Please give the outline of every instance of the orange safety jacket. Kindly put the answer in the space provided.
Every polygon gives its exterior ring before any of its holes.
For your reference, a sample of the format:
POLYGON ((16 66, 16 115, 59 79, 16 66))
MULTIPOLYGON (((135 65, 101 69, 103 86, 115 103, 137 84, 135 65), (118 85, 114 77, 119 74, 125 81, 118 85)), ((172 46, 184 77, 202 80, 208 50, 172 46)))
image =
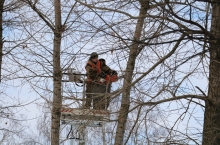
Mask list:
MULTIPOLYGON (((95 66, 93 62, 92 64, 89 60, 87 64, 85 67, 85 70, 87 65, 91 66, 92 69, 97 71, 97 74, 101 73, 101 65, 100 61, 97 61, 96 65, 95 66)), ((94 80, 92 79, 91 79, 88 75, 87 78, 87 82, 91 82, 94 80)))
POLYGON ((96 69, 97 69, 97 73, 101 73, 101 65, 100 61, 97 61, 96 66, 92 63, 90 61, 86 64, 91 66, 93 70, 96 69))
MULTIPOLYGON (((103 83, 98 80, 96 82, 100 83, 101 84, 108 84, 112 82, 116 82, 118 79, 117 75, 113 74, 115 75, 105 75, 107 76, 103 79, 107 80, 103 83)), ((93 62, 92 64, 89 60, 87 64, 85 67, 85 69, 87 65, 92 66, 90 67, 94 70, 97 70, 97 74, 100 74, 102 71, 101 66, 101 62, 99 61, 98 60, 95 66, 93 62)), ((91 79, 88 75, 87 82, 91 82, 95 80, 91 79)))

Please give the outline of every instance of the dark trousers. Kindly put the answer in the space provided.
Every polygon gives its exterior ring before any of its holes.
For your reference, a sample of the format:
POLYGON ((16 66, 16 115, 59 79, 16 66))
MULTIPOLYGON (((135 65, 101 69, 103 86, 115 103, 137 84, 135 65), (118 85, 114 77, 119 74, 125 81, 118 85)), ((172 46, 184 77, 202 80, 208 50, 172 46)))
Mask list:
POLYGON ((96 83, 87 83, 86 86, 86 101, 85 106, 86 108, 90 108, 91 107, 91 103, 93 99, 93 109, 99 110, 103 110, 108 108, 110 101, 110 96, 106 95, 106 93, 110 93, 111 85, 111 84, 104 85, 96 83))

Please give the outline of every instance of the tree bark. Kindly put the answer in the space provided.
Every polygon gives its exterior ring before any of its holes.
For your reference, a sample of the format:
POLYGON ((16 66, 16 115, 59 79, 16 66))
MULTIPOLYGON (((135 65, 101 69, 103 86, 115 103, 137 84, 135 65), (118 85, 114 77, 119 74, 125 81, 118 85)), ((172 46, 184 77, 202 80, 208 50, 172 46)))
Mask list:
POLYGON ((0 83, 1 81, 1 74, 2 66, 2 62, 3 52, 2 54, 3 48, 3 36, 2 38, 3 34, 2 36, 3 28, 3 18, 2 20, 3 16, 3 12, 4 4, 5 0, 1 0, 0 5, 0 12, 1 10, 0 17, 0 83))
POLYGON ((134 35, 133 42, 130 48, 129 57, 127 64, 126 71, 124 79, 123 86, 125 89, 122 94, 122 100, 118 118, 118 122, 115 140, 115 145, 122 145, 123 143, 124 134, 126 129, 126 124, 129 111, 130 101, 130 92, 131 88, 130 83, 131 85, 133 72, 135 65, 135 61, 137 56, 139 52, 138 45, 139 47, 139 43, 141 36, 141 34, 143 27, 144 22, 146 15, 147 10, 149 6, 149 1, 146 2, 145 0, 140 0, 141 7, 140 9, 139 16, 136 27, 134 35))
POLYGON ((60 0, 54 0, 55 14, 55 26, 54 35, 53 62, 53 94, 52 113, 52 117, 51 136, 51 145, 59 145, 59 141, 60 123, 60 118, 61 114, 60 110, 62 106, 61 86, 61 79, 62 77, 60 63, 60 56, 61 38, 62 34, 61 15, 61 7, 60 0))
POLYGON ((208 97, 209 101, 206 101, 205 108, 204 120, 203 135, 203 139, 202 144, 205 145, 220 145, 220 14, 219 16, 220 10, 220 3, 213 3, 212 6, 212 19, 211 28, 210 45, 209 52, 210 50, 210 55, 209 76, 209 84, 208 97))

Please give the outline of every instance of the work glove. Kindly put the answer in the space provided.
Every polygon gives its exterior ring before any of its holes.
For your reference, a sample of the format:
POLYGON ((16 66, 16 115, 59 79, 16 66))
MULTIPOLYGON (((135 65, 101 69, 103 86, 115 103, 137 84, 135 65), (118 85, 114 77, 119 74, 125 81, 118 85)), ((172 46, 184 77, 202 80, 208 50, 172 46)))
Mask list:
POLYGON ((104 83, 106 80, 102 78, 99 80, 101 83, 104 83))

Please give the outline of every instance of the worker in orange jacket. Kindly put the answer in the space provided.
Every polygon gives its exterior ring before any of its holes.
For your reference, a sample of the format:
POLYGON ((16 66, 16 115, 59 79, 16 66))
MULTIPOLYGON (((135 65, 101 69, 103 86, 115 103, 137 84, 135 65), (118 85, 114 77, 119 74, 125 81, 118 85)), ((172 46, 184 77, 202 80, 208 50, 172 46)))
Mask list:
MULTIPOLYGON (((110 97, 106 97, 105 94, 106 93, 110 93, 111 83, 112 82, 114 82, 110 79, 109 78, 110 74, 114 74, 114 76, 117 76, 117 72, 109 68, 106 64, 104 59, 98 59, 98 55, 96 52, 92 52, 94 53, 91 53, 90 57, 85 67, 87 76, 86 85, 86 99, 85 108, 90 108, 92 100, 93 100, 93 109, 101 110, 106 109, 109 105, 110 101, 110 97)), ((115 81, 118 79, 114 80, 115 81)))

